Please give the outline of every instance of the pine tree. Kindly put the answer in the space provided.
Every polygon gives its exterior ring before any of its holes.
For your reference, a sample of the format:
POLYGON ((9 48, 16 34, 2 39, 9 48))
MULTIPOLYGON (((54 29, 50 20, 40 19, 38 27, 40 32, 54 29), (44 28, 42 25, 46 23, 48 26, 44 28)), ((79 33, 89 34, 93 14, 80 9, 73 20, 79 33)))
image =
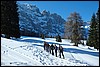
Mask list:
POLYGON ((98 16, 96 16, 97 28, 97 44, 96 48, 99 49, 99 7, 98 10, 96 14, 98 16))
POLYGON ((79 35, 80 35, 78 30, 79 28, 79 26, 77 25, 79 25, 77 21, 72 25, 74 25, 73 28, 72 32, 73 36, 72 34, 72 39, 75 44, 75 46, 78 46, 79 40, 79 35))
POLYGON ((96 17, 94 13, 91 19, 91 23, 89 33, 89 37, 87 42, 88 44, 86 45, 96 48, 97 42, 97 29, 96 28, 97 26, 96 17))
POLYGON ((87 41, 87 45, 90 46, 94 47, 95 48, 98 50, 99 48, 99 8, 96 14, 96 17, 94 13, 91 19, 91 23, 89 32, 89 36, 87 41))
POLYGON ((71 42, 75 43, 75 46, 78 46, 79 43, 81 43, 81 39, 82 35, 81 26, 83 25, 81 25, 83 22, 80 15, 79 14, 79 13, 74 12, 73 14, 72 12, 68 18, 68 21, 65 23, 68 25, 65 25, 65 32, 66 30, 65 35, 67 32, 68 36, 68 39, 70 36, 71 42))
POLYGON ((16 1, 1 1, 1 33, 4 34, 5 34, 6 38, 14 37, 19 38, 20 36, 19 23, 18 13, 17 10, 18 10, 17 6, 16 1))
POLYGON ((8 11, 9 13, 9 7, 8 6, 9 2, 7 1, 1 1, 1 34, 5 34, 6 39, 7 38, 10 38, 11 31, 9 30, 11 29, 10 25, 11 25, 9 16, 8 11))
POLYGON ((12 36, 18 38, 20 38, 20 34, 19 23, 19 19, 18 15, 19 15, 17 11, 18 10, 17 6, 18 7, 16 3, 16 1, 12 1, 12 4, 10 1, 11 6, 14 6, 10 8, 12 8, 11 12, 13 13, 10 15, 11 17, 12 22, 11 20, 12 24, 11 22, 12 25, 12 36), (16 33, 15 34, 15 32, 16 32, 16 33))

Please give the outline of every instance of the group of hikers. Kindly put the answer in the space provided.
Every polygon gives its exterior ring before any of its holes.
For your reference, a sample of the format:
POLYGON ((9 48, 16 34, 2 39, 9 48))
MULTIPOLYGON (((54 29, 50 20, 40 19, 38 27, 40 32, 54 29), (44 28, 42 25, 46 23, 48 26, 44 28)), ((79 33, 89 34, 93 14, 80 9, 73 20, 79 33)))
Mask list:
POLYGON ((51 45, 48 43, 44 41, 44 50, 45 50, 51 54, 54 55, 54 53, 57 58, 57 52, 59 52, 59 56, 61 59, 61 53, 62 55, 64 60, 63 48, 59 43, 59 47, 58 48, 56 44, 51 44, 51 45))

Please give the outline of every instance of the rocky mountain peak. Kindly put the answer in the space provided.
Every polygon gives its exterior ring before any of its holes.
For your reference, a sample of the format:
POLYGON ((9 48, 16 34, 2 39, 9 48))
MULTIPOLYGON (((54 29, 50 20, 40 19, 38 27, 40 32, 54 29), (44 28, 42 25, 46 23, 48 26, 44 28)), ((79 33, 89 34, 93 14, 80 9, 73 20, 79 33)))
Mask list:
POLYGON ((64 26, 65 20, 59 15, 55 13, 54 14, 50 14, 50 11, 45 10, 44 9, 41 13, 39 9, 36 5, 24 4, 18 4, 19 11, 18 9, 19 13, 20 30, 22 35, 24 34, 25 35, 29 34, 27 35, 32 35, 33 32, 37 33, 41 33, 48 36, 54 36, 58 35, 58 33, 62 36, 64 33, 64 26))

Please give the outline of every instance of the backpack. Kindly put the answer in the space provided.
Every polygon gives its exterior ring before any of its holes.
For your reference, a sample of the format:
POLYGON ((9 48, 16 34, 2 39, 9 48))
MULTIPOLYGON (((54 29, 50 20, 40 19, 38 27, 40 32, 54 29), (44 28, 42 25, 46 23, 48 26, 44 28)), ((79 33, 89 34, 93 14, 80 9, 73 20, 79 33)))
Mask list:
POLYGON ((60 50, 62 53, 63 51, 63 47, 61 45, 60 50))
POLYGON ((56 46, 55 49, 56 50, 59 48, 56 46))
POLYGON ((52 44, 51 46, 51 50, 54 50, 54 46, 52 44))

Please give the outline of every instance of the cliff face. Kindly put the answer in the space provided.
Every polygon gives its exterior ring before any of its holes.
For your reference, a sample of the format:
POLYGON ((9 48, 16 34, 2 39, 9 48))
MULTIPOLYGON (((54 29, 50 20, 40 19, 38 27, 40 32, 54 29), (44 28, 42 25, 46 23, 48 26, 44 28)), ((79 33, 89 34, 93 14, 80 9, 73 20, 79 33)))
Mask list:
POLYGON ((59 34, 59 35, 63 36, 64 32, 64 26, 65 20, 59 15, 55 13, 51 14, 50 13, 49 11, 43 10, 41 13, 39 9, 36 5, 24 4, 19 4, 18 2, 18 7, 19 11, 18 9, 19 15, 19 21, 21 34, 25 34, 23 35, 27 34, 26 35, 34 33, 32 32, 37 33, 41 33, 48 36, 55 36, 59 34))

